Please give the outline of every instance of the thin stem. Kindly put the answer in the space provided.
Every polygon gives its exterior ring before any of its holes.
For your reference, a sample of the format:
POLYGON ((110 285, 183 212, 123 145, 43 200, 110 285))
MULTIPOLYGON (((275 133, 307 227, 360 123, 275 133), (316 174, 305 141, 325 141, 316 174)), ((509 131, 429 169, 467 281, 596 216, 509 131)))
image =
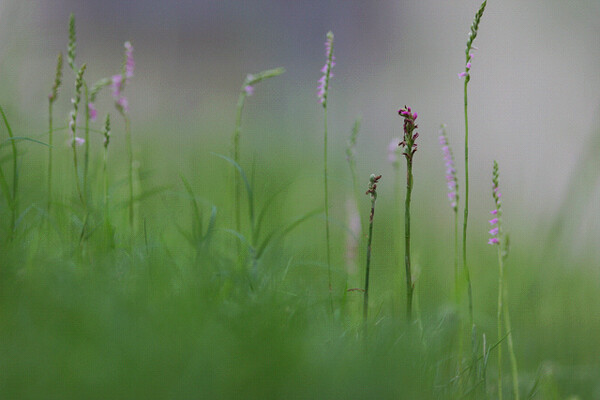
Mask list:
POLYGON ((326 105, 324 108, 324 190, 325 212, 326 222, 325 220, 326 230, 327 260, 328 272, 328 282, 330 305, 333 314, 332 280, 331 269, 330 240, 329 213, 328 182, 328 134, 327 111, 326 105))
POLYGON ((52 177, 53 155, 53 101, 49 101, 49 129, 48 138, 49 142, 48 151, 48 162, 47 193, 48 197, 47 202, 47 211, 48 215, 50 214, 52 202, 52 177))
MULTIPOLYGON (((516 400, 520 400, 519 391, 519 386, 518 371, 517 360, 514 352, 512 335, 512 331, 509 312, 508 305, 506 303, 503 308, 504 314, 504 318, 506 329, 508 333, 507 342, 511 368, 513 388, 513 398, 516 400)), ((507 301, 507 289, 506 284, 504 284, 503 293, 505 302, 507 301)))
POLYGON ((17 200, 18 186, 18 154, 16 144, 12 130, 5 113, 3 108, 1 106, 0 111, 10 139, 11 139, 11 145, 13 160, 13 180, 12 203, 12 207, 10 237, 12 238, 16 228, 16 221, 18 213, 18 204, 17 200))
MULTIPOLYGON (((501 245, 497 243, 498 251, 498 263, 499 267, 498 288, 498 300, 497 321, 497 325, 498 341, 502 336, 502 320, 503 298, 503 278, 504 270, 502 252, 501 245)), ((503 396, 502 389, 502 347, 501 344, 498 348, 498 399, 502 400, 503 396)))
POLYGON ((83 205, 85 205, 85 202, 80 182, 78 168, 78 159, 77 155, 76 142, 74 138, 72 141, 73 158, 75 175, 76 187, 79 198, 83 205))
POLYGON ((369 284, 370 266, 371 256, 372 242, 373 224, 375 209, 375 205, 376 199, 372 197, 371 204, 371 208, 369 220, 369 225, 367 247, 366 263, 365 282, 365 287, 363 307, 363 315, 365 327, 365 333, 366 331, 366 326, 368 318, 368 306, 369 284))
POLYGON ((103 168, 103 195, 104 217, 105 227, 108 243, 112 243, 111 237, 110 220, 108 198, 108 175, 107 171, 108 159, 108 147, 106 146, 104 147, 103 168))
MULTIPOLYGON (((233 157, 235 162, 240 166, 240 146, 241 124, 242 114, 246 93, 242 88, 239 94, 236 111, 236 118, 233 139, 233 157)), ((235 222, 236 232, 241 233, 241 191, 240 186, 241 184, 239 174, 234 174, 234 184, 235 202, 234 206, 235 210, 235 222)), ((238 257, 241 259, 241 243, 236 240, 238 257)))
POLYGON ((89 147, 90 143, 89 138, 90 129, 89 124, 90 120, 90 116, 88 104, 89 104, 88 88, 86 83, 84 81, 83 85, 84 89, 84 96, 85 102, 84 106, 85 112, 84 111, 85 124, 84 137, 85 141, 84 146, 85 146, 84 155, 83 185, 84 195, 87 200, 88 188, 88 181, 89 159, 89 147))
POLYGON ((412 319, 412 305, 414 286, 412 279, 410 259, 410 214, 411 196, 413 184, 412 167, 412 157, 407 156, 407 187, 405 203, 405 261, 406 279, 407 301, 407 319, 410 323, 412 319))
POLYGON ((454 287, 455 293, 455 300, 458 307, 460 300, 460 294, 459 271, 459 239, 458 228, 459 222, 458 211, 456 208, 454 211, 454 269, 455 289, 454 287))
POLYGON ((465 128, 465 201, 463 227, 462 243, 463 255, 463 268, 468 288, 468 298, 469 320, 472 327, 474 326, 473 309, 472 288, 468 266, 467 261, 467 236, 468 218, 469 196, 469 179, 468 156, 468 105, 467 86, 469 79, 468 74, 465 78, 464 87, 464 106, 465 128))
POLYGON ((122 113, 123 117, 125 121, 125 127, 127 144, 128 162, 129 163, 128 167, 129 171, 128 175, 129 191, 129 222, 131 231, 133 237, 134 231, 134 201, 133 178, 133 152, 132 137, 130 120, 126 113, 122 113))

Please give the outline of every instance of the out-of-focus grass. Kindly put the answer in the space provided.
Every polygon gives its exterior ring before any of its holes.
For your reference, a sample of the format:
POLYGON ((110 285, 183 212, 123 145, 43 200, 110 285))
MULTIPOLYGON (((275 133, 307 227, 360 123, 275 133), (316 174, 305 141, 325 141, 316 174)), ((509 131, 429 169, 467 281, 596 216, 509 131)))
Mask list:
MULTIPOLYGON (((33 143, 19 143, 21 173, 21 210, 30 209, 20 222, 15 240, 7 242, 8 207, 1 202, 2 242, 0 249, 0 392, 4 398, 432 398, 450 396, 445 388, 453 372, 446 358, 453 356, 452 344, 458 328, 457 316, 451 304, 453 263, 450 210, 446 208, 442 178, 439 192, 415 188, 414 255, 419 272, 417 292, 424 329, 424 342, 412 336, 403 324, 402 256, 393 235, 403 223, 392 218, 400 201, 392 197, 392 175, 384 176, 375 226, 370 300, 372 323, 366 344, 360 336, 361 295, 357 292, 344 293, 346 278, 350 287, 362 287, 363 259, 357 274, 347 276, 344 268, 345 200, 352 190, 342 165, 334 169, 332 231, 335 313, 332 319, 329 314, 322 215, 316 216, 270 246, 254 270, 236 265, 234 236, 227 232, 233 225, 231 182, 233 169, 210 151, 227 152, 228 132, 220 132, 221 140, 190 139, 184 149, 156 128, 133 123, 141 191, 163 189, 138 203, 138 229, 133 248, 129 248, 125 200, 125 159, 118 123, 114 129, 110 157, 112 215, 117 234, 117 248, 107 248, 101 228, 100 139, 93 143, 91 226, 97 228, 79 245, 82 213, 76 202, 68 148, 57 147, 57 204, 49 225, 44 213, 45 149, 33 143), (209 245, 196 252, 179 231, 190 232, 192 213, 189 195, 178 178, 179 172, 187 178, 202 207, 206 226, 212 205, 217 208, 216 227, 209 245)), ((588 399, 598 394, 600 313, 600 297, 597 261, 582 256, 573 261, 567 250, 541 254, 539 232, 531 231, 529 236, 512 238, 511 252, 506 267, 515 346, 520 365, 522 393, 527 393, 541 374, 539 398, 562 398, 573 393, 588 399)), ((296 155, 307 160, 305 169, 290 168, 285 158, 272 153, 256 153, 254 180, 259 207, 273 192, 291 182, 269 209, 265 230, 271 230, 320 205, 319 157, 312 154, 296 155)), ((479 331, 494 343, 496 272, 493 250, 485 245, 484 227, 474 229, 471 239, 475 316, 479 331)), ((15 131, 27 132, 27 123, 16 121, 15 131)), ((524 222, 505 220, 508 229, 524 222)), ((504 198, 519 197, 505 187, 504 198)), ((252 170, 252 162, 246 154, 245 168, 252 170)), ((360 212, 368 213, 366 195, 360 212)), ((487 386, 493 394, 495 382, 490 378, 487 386)))

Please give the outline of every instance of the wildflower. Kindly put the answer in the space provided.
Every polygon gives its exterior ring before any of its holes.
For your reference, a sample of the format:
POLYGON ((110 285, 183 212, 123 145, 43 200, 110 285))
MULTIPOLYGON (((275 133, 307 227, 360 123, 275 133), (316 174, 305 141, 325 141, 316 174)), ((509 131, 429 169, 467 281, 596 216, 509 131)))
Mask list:
POLYGON ((413 131, 418 128, 418 125, 414 123, 418 116, 416 112, 412 113, 411 108, 406 106, 398 111, 399 115, 404 118, 404 123, 403 127, 404 131, 404 136, 403 140, 399 144, 399 146, 404 148, 404 152, 402 153, 408 159, 412 160, 413 155, 417 150, 417 144, 413 142, 415 142, 419 135, 418 133, 413 134, 413 131))
POLYGON ((252 96, 254 93, 254 87, 250 85, 248 85, 244 87, 244 90, 247 96, 252 96))
POLYGON ((501 230, 501 200, 500 202, 501 195, 498 184, 499 180, 498 165, 496 161, 494 161, 493 174, 493 182, 492 193, 496 208, 490 212, 495 217, 488 221, 491 225, 495 225, 488 233, 494 237, 489 239, 488 244, 499 244, 499 239, 502 235, 501 230))
POLYGON ((327 39, 325 43, 326 57, 326 61, 325 65, 321 68, 322 77, 318 81, 317 96, 321 104, 326 108, 327 96, 328 92, 329 82, 333 75, 331 72, 333 67, 336 65, 335 61, 335 57, 333 54, 333 43, 334 35, 330 30, 327 35, 327 39))
POLYGON ((124 67, 125 71, 125 77, 128 79, 132 78, 134 73, 135 63, 133 57, 133 47, 129 41, 128 41, 124 43, 125 51, 125 63, 124 67))
POLYGON ((89 116, 92 121, 95 121, 97 117, 97 111, 94 104, 91 102, 89 102, 88 105, 88 110, 89 116))
POLYGON ((399 159, 398 154, 398 150, 401 139, 399 138, 393 138, 390 142, 388 146, 388 161, 395 166, 398 165, 399 159))
POLYGON ((439 144, 442 146, 442 150, 446 168, 446 179, 448 190, 448 197, 451 203, 451 207, 457 212, 458 200, 458 182, 456 174, 456 170, 454 166, 454 161, 453 157, 452 152, 448 144, 444 125, 442 125, 440 132, 439 140, 439 144))

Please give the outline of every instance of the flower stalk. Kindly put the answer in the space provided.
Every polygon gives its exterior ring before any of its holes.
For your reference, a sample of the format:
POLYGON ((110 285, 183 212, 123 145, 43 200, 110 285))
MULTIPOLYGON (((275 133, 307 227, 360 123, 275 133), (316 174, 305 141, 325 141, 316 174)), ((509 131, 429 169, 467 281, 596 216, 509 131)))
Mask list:
POLYGON ((413 133, 418 127, 415 123, 417 116, 416 112, 412 112, 410 107, 405 107, 399 110, 399 115, 404 118, 404 126, 403 124, 404 135, 403 139, 398 145, 404 149, 402 154, 405 156, 407 164, 406 185, 405 212, 405 258, 406 290, 407 299, 406 310, 406 315, 408 322, 412 321, 412 308, 414 288, 414 283, 411 270, 410 249, 410 238, 411 218, 410 214, 411 198, 413 186, 413 176, 412 172, 414 155, 417 150, 417 145, 415 142, 419 135, 417 132, 413 133))
POLYGON ((333 45, 334 35, 330 30, 326 36, 325 48, 326 52, 326 62, 321 71, 323 75, 318 82, 318 87, 317 96, 324 109, 324 135, 323 139, 324 147, 324 191, 325 213, 326 243, 327 264, 328 270, 328 284, 331 310, 333 313, 332 281, 331 266, 330 232, 329 215, 328 180, 328 133, 327 110, 329 87, 330 81, 333 76, 332 69, 335 65, 335 58, 333 54, 333 45))
POLYGON ((488 0, 484 0, 476 14, 469 33, 465 52, 466 56, 465 67, 465 71, 459 74, 459 78, 464 77, 464 109, 465 131, 465 148, 464 152, 465 160, 465 198, 462 241, 463 259, 463 268, 467 282, 468 291, 469 313, 470 323, 474 330, 472 287, 468 266, 467 257, 467 235, 468 221, 469 199, 469 176, 468 139, 469 135, 468 118, 468 93, 467 89, 470 78, 471 61, 472 57, 473 42, 477 36, 479 24, 488 0))
POLYGON ((57 62, 54 83, 50 95, 48 96, 49 104, 48 123, 49 127, 48 134, 48 154, 47 197, 48 195, 47 204, 47 213, 50 214, 52 202, 52 191, 53 189, 52 184, 53 162, 53 106, 58 97, 58 91, 62 83, 63 56, 60 52, 57 58, 57 62))
POLYGON ((366 264, 365 275, 365 283, 363 307, 363 318, 366 331, 366 326, 368 318, 368 307, 369 285, 370 268, 371 258, 373 227, 375 209, 375 205, 377 198, 377 185, 382 176, 371 174, 369 180, 369 185, 366 194, 370 196, 371 202, 371 207, 369 219, 369 226, 367 244, 366 264))
MULTIPOLYGON (((498 340, 500 340, 504 331, 506 332, 512 376, 513 388, 513 399, 519 399, 518 382, 518 371, 516 357, 514 352, 509 312, 506 304, 507 290, 504 280, 504 261, 508 253, 507 238, 503 231, 502 220, 502 204, 501 199, 502 195, 499 189, 499 169, 498 164, 495 160, 493 163, 492 194, 495 205, 495 209, 490 212, 494 217, 488 222, 493 226, 489 231, 490 237, 487 244, 497 246, 498 268, 498 296, 497 319, 497 328, 498 340), (503 320, 507 329, 503 330, 502 324, 503 320)), ((498 346, 498 395, 499 399, 503 399, 502 386, 502 345, 498 346)))

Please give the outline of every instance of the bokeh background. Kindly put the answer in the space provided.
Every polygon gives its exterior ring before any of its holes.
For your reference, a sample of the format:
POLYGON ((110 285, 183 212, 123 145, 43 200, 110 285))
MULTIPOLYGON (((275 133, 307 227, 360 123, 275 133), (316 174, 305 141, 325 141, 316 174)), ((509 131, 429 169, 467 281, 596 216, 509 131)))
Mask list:
MULTIPOLYGON (((299 1, 139 1, 93 0, 80 1, 4 0, 0 4, 0 86, 4 96, 10 95, 24 110, 44 111, 57 51, 65 51, 68 14, 74 12, 78 20, 79 61, 89 63, 88 77, 90 81, 112 74, 121 62, 122 44, 127 39, 134 44, 137 64, 136 77, 129 94, 136 127, 160 125, 174 152, 193 143, 227 142, 232 129, 237 93, 246 73, 283 65, 288 71, 283 77, 261 85, 248 105, 244 139, 256 154, 275 153, 299 167, 319 149, 321 141, 320 108, 314 97, 322 59, 324 35, 330 28, 335 34, 337 64, 331 94, 331 131, 334 163, 343 164, 343 146, 355 115, 363 115, 363 132, 359 140, 359 167, 363 177, 374 171, 390 172, 384 160, 387 142, 400 134, 401 125, 395 111, 406 103, 419 112, 421 133, 417 185, 442 195, 441 161, 436 139, 439 123, 446 123, 457 154, 462 142, 462 83, 457 76, 464 66, 464 44, 478 1, 299 1)), ((600 85, 598 34, 600 30, 600 4, 595 1, 558 1, 528 2, 516 1, 490 2, 479 37, 470 86, 471 150, 474 196, 487 195, 492 158, 500 162, 503 186, 519 196, 505 196, 508 219, 543 222, 567 204, 567 192, 583 177, 581 168, 598 171, 598 157, 587 157, 586 149, 596 149, 600 85)), ((581 185, 588 193, 577 208, 577 240, 598 239, 597 219, 581 217, 598 215, 598 186, 594 176, 581 185)), ((35 112, 27 117, 42 126, 44 112, 35 112)), ((155 133, 137 133, 140 141, 155 133)), ((485 204, 484 196, 473 204, 485 204)))
MULTIPOLYGON (((123 42, 130 40, 135 48, 136 72, 128 92, 139 169, 151 172, 153 185, 177 184, 182 171, 194 184, 208 204, 219 204, 230 188, 229 167, 210 153, 229 153, 237 98, 245 74, 283 65, 287 71, 283 76, 259 84, 243 110, 242 165, 247 168, 254 166, 263 186, 293 177, 296 182, 273 220, 321 205, 322 109, 316 98, 316 87, 325 58, 323 43, 328 30, 335 32, 336 65, 329 98, 333 219, 344 222, 350 179, 345 162, 345 147, 356 115, 363 116, 357 158, 361 183, 373 172, 383 174, 379 201, 387 211, 394 209, 394 171, 387 159, 388 142, 401 134, 402 122, 396 111, 406 103, 419 113, 419 150, 415 160, 414 220, 416 264, 431 265, 452 255, 452 216, 447 202, 442 156, 438 141, 439 124, 447 124, 462 184, 463 108, 463 82, 456 75, 464 69, 466 37, 479 1, 267 0, 235 1, 0 0, 0 97, 23 136, 45 137, 47 101, 58 51, 66 53, 68 14, 76 13, 79 63, 88 62, 88 83, 115 74, 122 63, 123 42)), ((600 121, 597 116, 600 105, 600 1, 498 1, 490 0, 481 24, 469 87, 471 201, 470 228, 481 325, 493 327, 496 273, 477 274, 494 263, 494 253, 486 244, 488 211, 493 208, 491 196, 491 168, 494 158, 500 163, 505 225, 511 233, 513 267, 508 274, 512 292, 513 325, 520 328, 515 340, 525 377, 532 381, 536 368, 546 360, 554 360, 565 393, 577 392, 578 383, 585 382, 587 395, 600 397, 598 358, 600 255, 600 121)), ((423 290, 435 293, 432 298, 423 300, 422 308, 431 312, 450 291, 450 270, 437 275, 423 273, 423 290)), ((152 221, 158 231, 185 217, 172 193, 146 205, 146 211, 174 206, 172 220, 152 221)), ((56 121, 66 121, 73 78, 67 71, 60 104, 56 109, 56 121)), ((384 215, 377 235, 398 234, 390 217, 384 215)), ((395 266, 389 265, 375 272, 375 285, 384 285, 395 266)), ((113 110, 110 95, 105 92, 99 102, 100 115, 113 110)), ((122 155, 119 120, 115 122, 115 159, 122 155)), ((44 169, 45 152, 38 161, 28 155, 23 162, 44 169)), ((389 248, 377 262, 383 265, 395 256, 389 248)), ((299 258, 312 255, 308 244, 299 258)))

